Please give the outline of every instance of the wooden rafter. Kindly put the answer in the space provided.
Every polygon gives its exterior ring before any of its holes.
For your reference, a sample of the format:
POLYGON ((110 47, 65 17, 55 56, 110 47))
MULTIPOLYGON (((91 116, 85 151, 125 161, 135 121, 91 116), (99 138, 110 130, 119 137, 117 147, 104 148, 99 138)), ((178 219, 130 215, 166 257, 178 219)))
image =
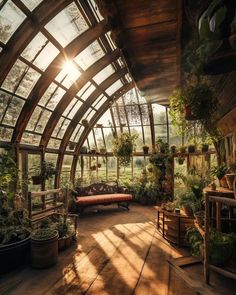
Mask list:
MULTIPOLYGON (((74 180, 77 162, 79 154, 80 149, 84 141, 88 135, 92 128, 97 122, 100 118, 110 107, 110 103, 115 101, 116 100, 117 100, 128 91, 132 89, 134 86, 134 85, 131 81, 131 83, 125 85, 120 89, 114 93, 112 97, 101 107, 100 107, 98 111, 93 117, 91 120, 91 125, 89 128, 85 129, 83 133, 82 133, 78 143, 76 147, 74 156, 71 169, 71 180, 74 180)), ((57 167, 61 169, 61 166, 59 166, 57 167)))
POLYGON ((81 75, 64 95, 58 104, 51 116, 45 128, 45 130, 42 136, 41 142, 40 144, 45 146, 47 145, 51 135, 57 123, 61 117, 64 111, 69 104, 72 100, 78 91, 80 89, 93 77, 100 71, 111 63, 115 61, 120 55, 119 50, 117 49, 111 53, 107 54, 90 67, 90 68, 81 75))
POLYGON ((65 58, 69 59, 73 59, 75 57, 90 44, 97 39, 100 35, 104 34, 109 30, 109 26, 104 23, 106 22, 102 22, 91 28, 73 40, 64 50, 64 52, 61 52, 52 62, 41 77, 37 82, 30 94, 25 104, 17 121, 12 138, 12 142, 19 141, 20 140, 25 129, 32 114, 40 99, 49 86, 57 76, 61 70, 62 65, 65 60, 65 58))
POLYGON ((31 17, 26 19, 17 30, 10 39, 4 49, 1 53, 0 58, 0 65, 1 63, 0 72, 0 85, 2 84, 17 59, 29 43, 37 34, 44 25, 51 19, 73 1, 71 0, 52 0, 50 1, 44 1, 32 12, 31 17))

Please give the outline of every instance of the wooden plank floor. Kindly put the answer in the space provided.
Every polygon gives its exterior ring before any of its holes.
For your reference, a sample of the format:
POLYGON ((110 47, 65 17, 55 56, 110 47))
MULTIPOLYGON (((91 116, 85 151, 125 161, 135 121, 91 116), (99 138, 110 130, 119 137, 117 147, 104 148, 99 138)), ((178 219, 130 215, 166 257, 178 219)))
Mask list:
POLYGON ((58 264, 51 268, 43 270, 37 270, 33 269, 29 266, 15 271, 5 276, 0 279, 0 294, 18 295, 63 294, 94 294, 98 295, 112 294, 165 295, 180 294, 191 295, 195 293, 186 287, 182 282, 170 275, 170 271, 167 259, 182 256, 182 252, 169 245, 159 234, 156 230, 155 225, 155 210, 151 207, 145 207, 133 205, 129 211, 125 211, 112 207, 103 207, 97 212, 89 212, 79 219, 79 226, 78 241, 70 248, 60 254, 58 264))

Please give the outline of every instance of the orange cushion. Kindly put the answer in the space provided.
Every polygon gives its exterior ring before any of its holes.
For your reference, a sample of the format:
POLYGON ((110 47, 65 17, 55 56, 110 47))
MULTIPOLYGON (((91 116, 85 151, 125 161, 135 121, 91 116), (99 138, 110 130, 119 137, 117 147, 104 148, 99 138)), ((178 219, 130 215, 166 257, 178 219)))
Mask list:
POLYGON ((76 200, 76 204, 80 205, 84 205, 101 204, 114 202, 131 201, 133 198, 134 197, 130 194, 105 194, 103 195, 84 196, 77 197, 76 200))

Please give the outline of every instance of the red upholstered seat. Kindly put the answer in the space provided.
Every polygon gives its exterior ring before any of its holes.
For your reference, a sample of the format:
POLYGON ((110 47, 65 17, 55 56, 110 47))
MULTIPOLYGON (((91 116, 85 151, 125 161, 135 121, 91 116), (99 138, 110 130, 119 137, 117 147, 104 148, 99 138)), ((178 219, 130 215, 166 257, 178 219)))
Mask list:
POLYGON ((134 197, 130 194, 122 194, 116 193, 118 194, 106 194, 100 195, 84 196, 76 197, 76 204, 79 205, 87 205, 98 204, 102 204, 114 202, 131 201, 133 198, 134 197))

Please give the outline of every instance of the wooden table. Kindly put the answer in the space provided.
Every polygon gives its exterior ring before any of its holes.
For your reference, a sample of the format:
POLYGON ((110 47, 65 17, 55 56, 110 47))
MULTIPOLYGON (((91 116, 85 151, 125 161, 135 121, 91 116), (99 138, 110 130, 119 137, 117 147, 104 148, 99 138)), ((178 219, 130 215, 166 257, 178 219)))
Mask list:
POLYGON ((194 218, 185 215, 180 213, 170 212, 166 210, 164 210, 159 206, 154 207, 157 211, 157 228, 158 230, 162 235, 165 239, 180 246, 188 246, 187 242, 185 240, 186 229, 190 226, 194 225, 194 218))

